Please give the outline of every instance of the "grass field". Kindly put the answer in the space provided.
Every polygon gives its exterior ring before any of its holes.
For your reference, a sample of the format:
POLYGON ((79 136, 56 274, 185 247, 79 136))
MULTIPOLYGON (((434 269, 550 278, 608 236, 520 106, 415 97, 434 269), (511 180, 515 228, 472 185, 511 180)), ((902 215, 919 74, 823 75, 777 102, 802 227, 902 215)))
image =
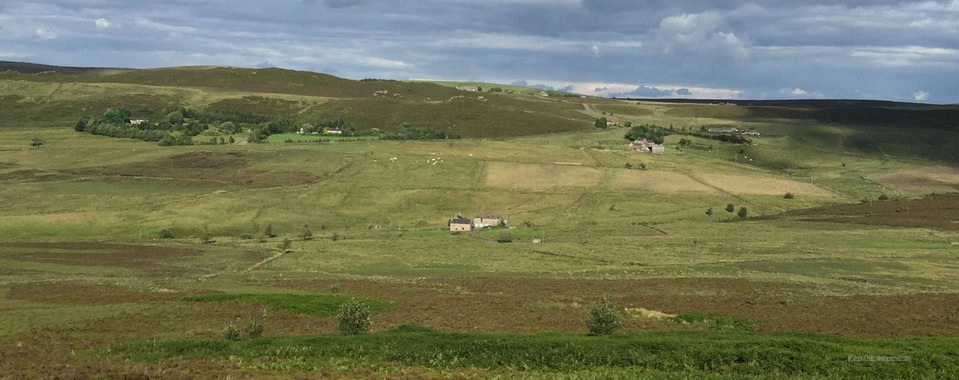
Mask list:
POLYGON ((959 223, 953 195, 927 195, 954 191, 958 131, 926 116, 909 128, 888 124, 849 123, 822 109, 901 106, 868 104, 730 106, 572 98, 546 99, 524 94, 474 94, 432 84, 377 81, 353 82, 312 73, 218 68, 189 68, 145 71, 64 70, 57 74, 0 73, 0 286, 0 373, 21 377, 365 377, 438 378, 534 377, 605 378, 956 377, 959 328, 959 223), (434 141, 338 140, 327 143, 282 143, 295 135, 273 135, 269 143, 161 147, 153 143, 73 132, 73 122, 87 110, 118 106, 152 109, 179 105, 233 109, 251 108, 304 121, 358 115, 354 121, 381 120, 384 127, 416 117, 463 132, 465 139, 434 141), (614 120, 682 127, 723 124, 759 129, 763 135, 747 146, 693 137, 689 146, 679 147, 679 134, 666 137, 667 154, 655 156, 626 152, 625 129, 596 130, 590 121, 604 113, 614 120), (338 337, 335 314, 340 303, 355 296, 373 306, 373 335, 338 337), (585 337, 588 306, 605 293, 622 313, 623 332, 608 338, 585 337), (496 243, 504 229, 454 233, 441 229, 456 213, 509 215, 512 243, 496 243), (264 338, 231 343, 221 339, 225 325, 257 315, 268 309, 264 338), (907 362, 848 361, 849 356, 910 356, 907 362), (372 96, 380 88, 403 96, 372 96), (159 239, 159 231, 168 229, 173 239, 159 239), (280 250, 284 238, 292 241, 290 250, 280 250), (263 236, 268 225, 277 237, 263 236))

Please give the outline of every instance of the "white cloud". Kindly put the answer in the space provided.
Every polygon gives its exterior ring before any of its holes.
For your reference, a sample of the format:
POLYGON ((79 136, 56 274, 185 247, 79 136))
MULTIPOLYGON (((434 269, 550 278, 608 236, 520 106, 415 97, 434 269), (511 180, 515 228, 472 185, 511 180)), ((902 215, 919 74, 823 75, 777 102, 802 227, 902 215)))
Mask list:
POLYGON ((97 28, 104 29, 110 28, 113 25, 109 21, 104 18, 100 18, 95 20, 95 24, 97 28))
POLYGON ((687 55, 713 55, 724 56, 741 60, 749 57, 749 50, 747 44, 732 31, 724 26, 723 15, 716 11, 707 11, 702 13, 677 15, 663 18, 660 23, 655 39, 666 54, 687 55))
POLYGON ((43 27, 36 29, 36 35, 37 39, 42 40, 51 40, 57 38, 58 34, 53 30, 43 27))
POLYGON ((400 68, 409 68, 411 65, 405 62, 397 60, 393 60, 376 57, 369 57, 363 60, 363 62, 370 66, 395 69, 400 68))
POLYGON ((797 96, 806 95, 807 93, 806 91, 800 88, 795 88, 791 90, 787 89, 786 90, 789 94, 797 96))
POLYGON ((918 91, 913 94, 914 99, 917 101, 922 102, 929 98, 929 94, 926 92, 922 91, 918 91))

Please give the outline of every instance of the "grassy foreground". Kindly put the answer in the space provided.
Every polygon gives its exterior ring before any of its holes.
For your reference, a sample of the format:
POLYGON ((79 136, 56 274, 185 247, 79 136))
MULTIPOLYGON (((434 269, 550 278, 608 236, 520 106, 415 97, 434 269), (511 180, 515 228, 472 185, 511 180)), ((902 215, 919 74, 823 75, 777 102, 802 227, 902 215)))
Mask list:
POLYGON ((235 342, 202 340, 124 344, 111 348, 110 352, 128 361, 153 362, 170 360, 227 359, 246 363, 253 368, 292 371, 321 369, 335 359, 341 363, 392 363, 441 369, 470 368, 487 370, 498 369, 552 373, 573 373, 578 371, 603 369, 619 375, 663 371, 730 376, 768 376, 884 378, 941 378, 959 375, 959 339, 934 338, 873 340, 867 341, 803 334, 731 332, 651 332, 602 337, 592 337, 563 333, 550 333, 530 335, 445 333, 414 326, 402 326, 396 329, 379 333, 350 337, 335 335, 281 337, 235 342))

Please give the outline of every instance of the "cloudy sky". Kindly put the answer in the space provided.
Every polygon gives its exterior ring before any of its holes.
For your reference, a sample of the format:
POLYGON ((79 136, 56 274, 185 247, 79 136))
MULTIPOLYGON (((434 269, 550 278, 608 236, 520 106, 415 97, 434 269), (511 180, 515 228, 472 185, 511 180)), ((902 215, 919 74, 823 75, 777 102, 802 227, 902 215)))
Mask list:
POLYGON ((171 0, 141 1, 99 0, 0 0, 0 59, 75 66, 154 67, 189 65, 270 66, 324 72, 348 78, 435 79, 478 80, 509 84, 515 82, 569 89, 580 93, 613 96, 719 98, 865 98, 959 104, 959 1, 813 0, 728 1, 610 0, 171 0))

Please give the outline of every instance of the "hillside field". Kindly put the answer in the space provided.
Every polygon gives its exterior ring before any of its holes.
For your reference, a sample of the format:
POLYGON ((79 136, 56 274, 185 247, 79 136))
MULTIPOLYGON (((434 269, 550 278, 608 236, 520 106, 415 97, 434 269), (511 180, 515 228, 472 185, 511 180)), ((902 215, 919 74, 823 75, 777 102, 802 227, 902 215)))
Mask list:
POLYGON ((0 73, 0 218, 0 373, 21 377, 200 377, 595 378, 956 377, 959 369, 959 216, 956 205, 959 128, 956 107, 846 103, 724 106, 715 104, 542 97, 518 93, 469 93, 430 83, 347 80, 319 74, 270 69, 186 68, 148 70, 25 70, 0 73), (460 132, 462 139, 399 141, 364 138, 315 142, 305 135, 274 135, 265 143, 247 143, 242 132, 234 144, 175 146, 74 132, 76 119, 121 106, 145 116, 178 106, 251 112, 291 118, 299 123, 341 118, 363 129, 393 129, 401 123, 460 132), (594 129, 595 117, 692 129, 713 124, 760 130, 750 146, 680 135, 666 136, 664 156, 626 152, 625 128, 594 129), (592 302, 607 294, 622 317, 622 330, 612 337, 586 337, 585 317, 592 302), (371 335, 337 336, 338 308, 353 296, 373 306, 371 335), (507 215, 510 227, 460 233, 442 229, 458 213, 507 215), (228 323, 242 325, 266 310, 264 337, 230 342, 222 337, 228 323), (875 107, 929 116, 870 123, 875 107), (910 357, 909 361, 853 361, 856 356, 910 357), (856 109, 867 116, 850 122, 835 109, 856 109), (382 89, 402 96, 372 96, 382 89))

